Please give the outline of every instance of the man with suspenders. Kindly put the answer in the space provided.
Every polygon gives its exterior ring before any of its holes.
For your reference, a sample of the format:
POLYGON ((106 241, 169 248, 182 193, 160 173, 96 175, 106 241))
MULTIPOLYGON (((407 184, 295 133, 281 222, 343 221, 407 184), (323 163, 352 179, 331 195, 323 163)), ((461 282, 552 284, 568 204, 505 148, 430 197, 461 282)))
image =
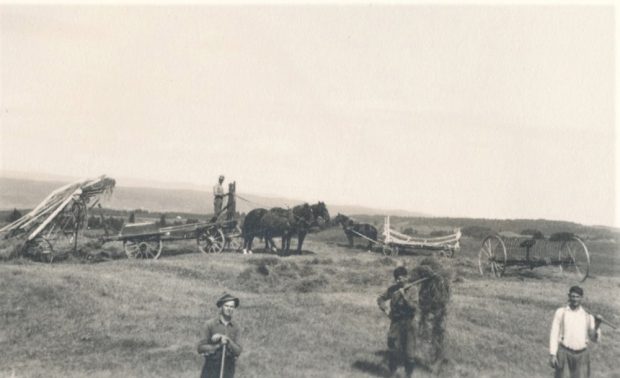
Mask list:
POLYGON ((581 305, 584 290, 578 286, 574 286, 569 289, 568 300, 568 305, 557 309, 553 319, 550 336, 550 364, 555 370, 555 378, 561 378, 567 370, 571 378, 583 378, 590 377, 590 359, 588 347, 589 341, 598 342, 601 333, 599 328, 601 321, 600 315, 595 317, 588 313, 581 305))

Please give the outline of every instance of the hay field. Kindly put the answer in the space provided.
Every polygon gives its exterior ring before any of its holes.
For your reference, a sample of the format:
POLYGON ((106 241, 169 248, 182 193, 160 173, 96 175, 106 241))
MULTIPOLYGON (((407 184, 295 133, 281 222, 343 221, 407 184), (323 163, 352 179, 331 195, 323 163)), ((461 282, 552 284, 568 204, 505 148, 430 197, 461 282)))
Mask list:
MULTIPOLYGON (((0 377, 197 377, 203 362, 194 349, 203 320, 216 314, 215 299, 226 290, 240 297, 241 305, 234 316, 242 330, 243 353, 237 364, 238 377, 387 377, 385 357, 388 320, 376 306, 376 296, 391 283, 391 272, 400 261, 410 268, 424 258, 424 254, 389 257, 359 249, 344 248, 346 240, 340 230, 334 229, 310 236, 304 245, 304 255, 281 258, 267 253, 205 255, 194 252, 194 245, 181 242, 167 244, 159 261, 113 260, 90 264, 70 261, 50 265, 23 260, 11 260, 0 263, 0 377)), ((508 271, 502 280, 478 276, 476 256, 480 241, 465 238, 461 252, 453 259, 442 258, 441 262, 455 271, 446 337, 447 361, 434 367, 425 366, 425 342, 421 339, 418 377, 545 377, 553 372, 548 366, 548 333, 554 309, 564 303, 571 282, 550 267, 521 272, 508 271)), ((599 243, 592 251, 592 276, 583 285, 586 291, 585 306, 618 323, 620 319, 618 254, 616 245, 599 243)), ((620 332, 604 328, 603 341, 592 348, 593 377, 620 377, 620 369, 615 360, 620 354, 620 332)), ((108 243, 105 248, 112 250, 121 246, 108 243)))

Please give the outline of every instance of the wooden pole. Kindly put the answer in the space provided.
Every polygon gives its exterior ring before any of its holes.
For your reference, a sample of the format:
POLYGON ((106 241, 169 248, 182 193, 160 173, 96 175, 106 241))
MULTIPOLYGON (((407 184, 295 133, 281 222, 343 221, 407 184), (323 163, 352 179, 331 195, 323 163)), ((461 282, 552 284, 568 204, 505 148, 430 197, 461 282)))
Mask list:
POLYGON ((233 181, 232 183, 229 183, 229 187, 227 203, 227 220, 230 220, 234 219, 236 211, 235 193, 236 191, 236 182, 233 181))
POLYGON ((225 359, 226 349, 226 344, 224 344, 223 347, 221 363, 220 373, 219 378, 223 378, 224 372, 225 359))

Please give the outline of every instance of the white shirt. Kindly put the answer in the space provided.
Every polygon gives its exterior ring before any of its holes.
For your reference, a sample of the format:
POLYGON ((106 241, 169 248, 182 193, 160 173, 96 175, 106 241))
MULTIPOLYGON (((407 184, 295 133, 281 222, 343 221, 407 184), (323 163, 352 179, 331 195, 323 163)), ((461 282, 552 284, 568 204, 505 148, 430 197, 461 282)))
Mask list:
POLYGON ((221 184, 217 183, 219 184, 214 185, 213 190, 214 197, 215 196, 223 196, 224 192, 224 190, 221 184))
MULTIPOLYGON (((594 317, 586 312, 581 306, 574 310, 567 306, 556 310, 553 320, 551 330, 549 348, 551 355, 556 355, 559 345, 561 344, 570 349, 575 350, 580 350, 586 348, 590 339, 589 333, 594 331, 595 324, 594 317)), ((596 341, 600 335, 600 329, 597 329, 594 341, 596 341)))

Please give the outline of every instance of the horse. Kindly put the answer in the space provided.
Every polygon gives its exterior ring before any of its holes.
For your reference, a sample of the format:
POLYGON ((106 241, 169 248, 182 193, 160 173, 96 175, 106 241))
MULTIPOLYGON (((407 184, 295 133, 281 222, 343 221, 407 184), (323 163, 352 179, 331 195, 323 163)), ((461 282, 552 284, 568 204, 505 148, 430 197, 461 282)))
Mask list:
POLYGON ((340 224, 342 227, 348 240, 349 246, 352 248, 354 244, 354 238, 363 236, 368 240, 368 244, 367 248, 370 250, 372 249, 373 241, 377 242, 377 237, 378 233, 376 227, 370 224, 366 223, 362 223, 354 222, 352 219, 345 215, 338 213, 334 220, 333 219, 334 224, 340 224))
POLYGON ((301 254, 303 242, 307 234, 311 228, 322 228, 329 220, 329 213, 324 203, 320 202, 314 205, 302 204, 291 209, 273 208, 268 210, 264 209, 255 209, 249 212, 244 222, 242 233, 244 237, 244 251, 251 251, 253 237, 258 236, 264 238, 266 245, 266 249, 275 248, 274 237, 282 237, 282 250, 284 254, 289 254, 290 250, 290 241, 293 236, 296 236, 298 241, 297 246, 296 253, 301 254))
POLYGON ((330 217, 329 212, 324 202, 319 201, 318 203, 310 206, 314 219, 314 223, 311 225, 313 229, 322 229, 328 225, 330 221, 330 217))

